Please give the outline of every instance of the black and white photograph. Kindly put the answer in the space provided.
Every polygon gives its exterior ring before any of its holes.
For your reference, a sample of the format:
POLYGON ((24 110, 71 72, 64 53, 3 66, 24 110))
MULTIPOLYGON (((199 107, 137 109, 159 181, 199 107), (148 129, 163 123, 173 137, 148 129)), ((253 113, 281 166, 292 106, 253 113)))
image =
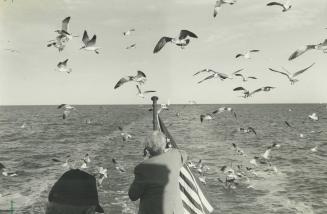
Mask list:
POLYGON ((327 0, 0 0, 0 214, 269 214, 327 214, 327 0))

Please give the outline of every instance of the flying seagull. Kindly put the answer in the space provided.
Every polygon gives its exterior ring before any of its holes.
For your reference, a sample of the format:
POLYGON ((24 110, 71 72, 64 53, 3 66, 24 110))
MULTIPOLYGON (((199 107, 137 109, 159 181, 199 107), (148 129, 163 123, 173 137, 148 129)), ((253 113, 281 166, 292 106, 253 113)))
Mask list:
POLYGON ((235 91, 243 91, 243 98, 245 98, 249 97, 258 92, 263 91, 267 92, 275 88, 276 87, 268 86, 264 86, 266 87, 262 87, 255 90, 251 92, 248 90, 242 87, 237 87, 232 90, 235 91))
POLYGON ((67 59, 63 61, 58 63, 57 66, 58 71, 63 72, 67 72, 68 74, 72 72, 72 68, 68 68, 67 64, 68 60, 69 59, 67 59))
POLYGON ((120 79, 116 84, 114 88, 115 89, 116 89, 125 83, 132 81, 134 81, 141 85, 145 83, 146 79, 146 75, 141 71, 137 71, 137 75, 135 76, 127 76, 120 79))
POLYGON ((246 128, 240 128, 239 130, 243 133, 248 133, 246 134, 250 133, 253 133, 254 135, 258 135, 257 134, 254 128, 252 127, 248 127, 246 128))
POLYGON ((135 29, 130 29, 124 32, 123 33, 124 36, 129 36, 133 31, 134 33, 135 29))
POLYGON ((62 23, 62 27, 61 30, 56 30, 55 33, 56 31, 59 35, 63 35, 66 36, 70 38, 72 38, 71 34, 68 32, 68 26, 70 19, 70 17, 65 17, 67 18, 63 19, 62 23))
POLYGON ((271 2, 266 5, 268 6, 281 6, 283 8, 282 12, 285 12, 291 9, 292 5, 289 3, 292 1, 288 0, 284 3, 275 2, 271 2))
POLYGON ((82 42, 85 44, 79 49, 83 49, 87 51, 93 51, 97 54, 99 54, 99 50, 100 48, 95 46, 96 42, 96 38, 97 38, 95 34, 92 38, 93 39, 89 39, 89 37, 86 30, 85 30, 83 35, 82 42))
POLYGON ((249 79, 258 79, 256 77, 252 76, 247 76, 247 77, 240 73, 236 73, 236 74, 233 75, 236 76, 237 76, 242 78, 243 82, 249 81, 247 80, 249 79))
POLYGON ((319 119, 318 115, 315 113, 310 114, 312 115, 308 115, 308 119, 309 118, 314 121, 318 121, 319 119))
POLYGON ((215 73, 217 72, 211 69, 206 68, 204 69, 203 69, 193 74, 193 76, 195 76, 201 73, 207 72, 208 73, 215 73))
POLYGON ((115 169, 121 172, 126 172, 126 171, 123 166, 119 164, 115 158, 112 158, 112 161, 115 166, 115 169))
POLYGON ((59 52, 63 51, 66 46, 66 45, 69 40, 69 38, 67 36, 63 35, 58 35, 56 38, 56 39, 48 41, 47 47, 52 47, 52 46, 58 49, 59 52))
POLYGON ((229 111, 235 118, 236 119, 237 119, 237 115, 235 111, 234 112, 233 108, 229 107, 221 107, 216 110, 211 113, 214 114, 218 113, 218 114, 222 113, 226 111, 229 111))
POLYGON ((176 45, 182 47, 180 48, 184 49, 184 47, 188 45, 190 41, 189 37, 194 38, 198 38, 197 35, 190 31, 186 30, 181 30, 178 38, 176 38, 166 37, 166 36, 161 38, 156 45, 153 51, 153 53, 157 53, 158 52, 164 47, 167 42, 170 42, 176 45))
POLYGON ((206 115, 201 114, 200 117, 201 124, 204 120, 211 120, 215 118, 210 114, 204 114, 206 115))
POLYGON ((126 47, 127 50, 134 48, 136 48, 136 44, 135 43, 126 47))
POLYGON ((261 50, 248 50, 248 51, 244 53, 240 53, 235 56, 235 58, 238 58, 242 56, 246 59, 251 59, 251 53, 259 52, 261 50))
POLYGON ((309 67, 302 69, 292 74, 290 73, 285 69, 284 68, 285 72, 280 71, 272 69, 273 68, 269 68, 269 70, 274 72, 282 74, 286 76, 287 76, 287 77, 291 83, 292 84, 293 84, 299 80, 297 79, 295 79, 295 77, 301 74, 313 66, 316 63, 312 63, 309 67))
POLYGON ((215 78, 219 78, 220 80, 231 79, 233 78, 228 75, 223 73, 213 71, 214 73, 206 77, 197 83, 199 84, 207 80, 215 78))
POLYGON ((316 45, 306 45, 302 47, 301 47, 291 54, 291 55, 288 60, 292 60, 296 58, 301 55, 310 50, 314 50, 314 49, 318 50, 322 50, 325 53, 327 53, 327 39, 324 40, 324 41, 316 45))
POLYGON ((63 119, 66 119, 68 115, 69 115, 71 110, 76 110, 75 107, 72 106, 67 104, 62 104, 60 105, 56 108, 61 109, 65 110, 63 112, 63 116, 62 114, 63 119))
POLYGON ((237 2, 235 1, 237 0, 217 0, 215 4, 214 9, 213 17, 215 18, 217 16, 218 12, 221 8, 223 4, 228 4, 232 5, 237 2))

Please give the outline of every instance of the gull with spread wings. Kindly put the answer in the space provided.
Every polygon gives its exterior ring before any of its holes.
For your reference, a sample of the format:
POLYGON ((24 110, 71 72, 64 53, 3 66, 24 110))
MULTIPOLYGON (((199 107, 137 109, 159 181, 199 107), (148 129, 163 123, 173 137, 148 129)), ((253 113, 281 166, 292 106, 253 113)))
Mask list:
POLYGON ((285 12, 291 9, 292 5, 289 3, 292 1, 288 0, 284 3, 276 2, 271 2, 266 5, 269 6, 281 6, 283 8, 282 12, 285 12))
MULTIPOLYGON (((196 72, 193 76, 197 75, 204 72, 211 73, 212 73, 212 74, 206 77, 197 83, 199 83, 199 84, 203 82, 204 81, 214 78, 219 78, 221 80, 230 79, 234 79, 231 76, 223 73, 217 72, 211 69, 203 69, 203 70, 196 72)), ((231 74, 234 75, 243 70, 244 69, 240 69, 236 71, 231 74)))
POLYGON ((292 53, 288 60, 290 60, 290 61, 296 58, 301 55, 310 50, 314 50, 314 49, 318 50, 322 50, 324 52, 322 53, 327 53, 327 39, 324 40, 324 41, 316 45, 306 45, 297 49, 296 51, 292 53))
POLYGON ((251 59, 251 53, 255 53, 260 51, 261 50, 257 50, 253 49, 254 50, 249 50, 244 53, 240 53, 235 56, 235 58, 238 58, 242 56, 246 59, 251 59))
POLYGON ((262 87, 255 90, 251 92, 248 90, 242 87, 237 87, 232 90, 235 91, 243 91, 243 96, 241 97, 245 98, 249 97, 258 92, 263 91, 267 92, 275 88, 276 87, 266 86, 264 87, 262 87))
POLYGON ((96 38, 97 38, 95 34, 90 40, 89 37, 86 30, 85 30, 82 38, 82 42, 85 44, 79 49, 83 49, 87 51, 93 51, 97 54, 99 54, 99 50, 100 48, 95 46, 96 42, 96 38))
POLYGON ((236 3, 236 0, 217 0, 215 4, 214 9, 213 17, 215 18, 217 15, 219 10, 221 9, 222 5, 227 4, 234 5, 232 4, 236 3))
POLYGON ((129 76, 123 77, 118 81, 114 88, 115 89, 116 89, 125 83, 132 81, 134 81, 138 83, 139 84, 144 84, 146 80, 146 75, 141 71, 137 71, 137 75, 133 76, 129 76))
POLYGON ((190 31, 186 30, 181 30, 179 35, 180 36, 175 38, 167 37, 166 36, 161 38, 156 45, 153 51, 153 53, 157 53, 158 52, 164 47, 166 43, 170 42, 176 45, 181 47, 183 49, 189 44, 190 40, 189 38, 198 38, 197 35, 190 31))
POLYGON ((72 72, 72 68, 68 68, 67 63, 69 59, 67 59, 63 61, 58 63, 57 66, 57 70, 61 72, 67 72, 68 74, 72 72))
POLYGON ((284 72, 280 71, 272 69, 273 68, 269 68, 269 70, 274 72, 282 74, 286 76, 287 76, 287 77, 291 83, 292 84, 293 84, 299 80, 294 78, 306 71, 314 65, 316 63, 312 63, 309 67, 302 69, 292 74, 289 72, 284 68, 282 68, 286 71, 284 72))

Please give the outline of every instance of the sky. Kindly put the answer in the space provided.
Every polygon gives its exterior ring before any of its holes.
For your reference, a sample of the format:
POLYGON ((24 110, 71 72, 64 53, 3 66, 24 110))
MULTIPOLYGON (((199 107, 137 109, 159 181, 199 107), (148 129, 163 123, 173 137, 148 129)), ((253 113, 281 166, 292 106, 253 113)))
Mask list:
POLYGON ((327 39, 327 0, 292 0, 293 8, 284 14, 279 7, 267 7, 268 0, 239 0, 235 5, 225 5, 213 19, 213 8, 216 0, 49 0, 17 0, 13 2, 0 0, 0 105, 55 105, 63 103, 82 105, 105 104, 150 104, 152 95, 159 96, 159 103, 187 103, 191 100, 201 103, 314 103, 327 103, 327 54, 313 50, 292 61, 288 61, 289 55, 299 47, 308 44, 317 44, 327 39), (219 72, 230 74, 238 69, 244 68, 243 74, 257 77, 259 79, 243 83, 240 79, 222 81, 214 79, 197 84, 206 74, 193 77, 194 73, 205 68, 209 68, 219 72), (162 36, 176 37, 182 29, 190 30, 197 35, 199 39, 192 39, 189 45, 183 50, 172 44, 167 44, 158 54, 153 54, 153 48, 162 36), (54 31, 61 28, 61 22, 67 15, 71 17, 69 28, 71 33, 79 36, 70 41, 62 52, 53 47, 46 47, 47 42, 57 36, 54 31), (136 74, 137 70, 143 71, 147 76, 147 81, 142 90, 157 90, 155 94, 150 94, 144 99, 138 97, 135 83, 127 83, 114 91, 114 86, 121 77, 136 74), (269 67, 281 70, 282 66, 293 72, 308 66, 314 62, 316 63, 311 69, 299 76, 300 81, 293 85, 284 76, 268 71, 269 67), (88 30, 89 36, 97 34, 97 44, 100 48, 100 54, 79 50, 82 45, 81 38, 84 30, 88 30), (275 86, 275 90, 256 94, 246 99, 240 97, 241 94, 232 90, 240 85, 251 91, 264 86, 275 86), (58 62, 69 58, 68 66, 72 68, 72 74, 62 73, 55 70, 58 62), (250 49, 260 49, 259 53, 254 54, 250 60, 242 58, 236 59, 235 55, 250 49), (129 36, 123 36, 122 32, 132 28, 137 30, 129 36), (136 49, 126 50, 126 46, 136 43, 136 49), (6 51, 7 48, 17 49, 18 53, 6 51))

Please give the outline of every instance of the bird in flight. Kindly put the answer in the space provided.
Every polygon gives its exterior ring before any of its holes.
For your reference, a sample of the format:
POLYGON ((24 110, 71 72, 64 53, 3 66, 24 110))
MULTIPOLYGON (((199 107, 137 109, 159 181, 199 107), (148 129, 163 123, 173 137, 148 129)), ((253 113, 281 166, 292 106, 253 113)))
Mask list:
POLYGON ((208 114, 203 115, 205 114, 201 114, 200 117, 201 124, 204 120, 211 120, 215 118, 210 114, 206 113, 208 114))
POLYGON ((251 53, 255 53, 261 51, 259 50, 248 50, 248 51, 244 53, 240 53, 235 56, 235 58, 238 58, 242 56, 246 59, 251 59, 251 53))
POLYGON ((291 55, 288 60, 290 61, 296 58, 301 55, 310 50, 314 50, 314 49, 318 50, 322 50, 324 52, 322 53, 327 53, 327 39, 324 40, 324 41, 316 45, 306 45, 299 48, 294 52, 291 55))
POLYGON ((157 53, 158 52, 164 47, 167 42, 170 42, 176 45, 181 47, 181 49, 183 49, 189 44, 190 40, 189 38, 198 38, 197 35, 190 31, 186 30, 181 30, 179 36, 175 38, 167 37, 165 36, 160 39, 156 45, 153 51, 153 53, 157 53))
POLYGON ((71 110, 76 110, 76 108, 70 105, 66 104, 62 104, 60 105, 56 108, 61 109, 65 110, 64 111, 62 116, 64 120, 65 119, 66 119, 68 115, 69 115, 71 110))
POLYGON ((241 127, 239 130, 243 133, 250 134, 248 133, 253 133, 254 135, 258 135, 257 134, 254 128, 253 127, 249 127, 245 128, 241 127))
POLYGON ((136 48, 136 44, 135 43, 126 47, 127 50, 131 49, 136 48))
POLYGON ((58 49, 59 52, 63 51, 66 46, 66 45, 69 40, 70 39, 66 36, 62 34, 63 35, 58 35, 56 38, 56 39, 48 41, 47 47, 52 47, 52 46, 58 49))
POLYGON ((67 64, 68 60, 69 59, 67 59, 63 61, 58 63, 57 66, 58 71, 63 72, 67 72, 68 74, 72 72, 72 68, 68 68, 67 64))
POLYGON ((221 9, 222 5, 227 4, 234 5, 232 4, 236 3, 236 0, 217 0, 215 4, 214 9, 213 17, 215 18, 217 15, 219 10, 221 9))
POLYGON ((95 46, 96 42, 96 38, 97 38, 95 34, 90 40, 87 32, 85 29, 82 39, 83 44, 84 42, 84 46, 83 46, 79 49, 83 49, 87 51, 93 51, 97 54, 99 54, 99 50, 100 48, 95 46))
POLYGON ((128 36, 132 34, 131 33, 135 31, 135 29, 130 29, 124 32, 123 33, 124 36, 128 36))
POLYGON ((249 97, 258 92, 263 91, 267 92, 275 88, 276 87, 266 86, 264 87, 262 87, 255 90, 251 92, 248 90, 242 87, 237 87, 232 90, 235 91, 243 91, 243 98, 245 98, 249 97))
POLYGON ((144 92, 141 91, 141 90, 139 86, 140 85, 136 85, 138 92, 138 94, 136 94, 142 98, 145 98, 145 94, 157 92, 153 90, 142 91, 144 92))
POLYGON ((292 1, 288 0, 284 3, 276 2, 270 2, 266 5, 269 6, 281 6, 283 8, 282 12, 285 12, 291 9, 292 5, 289 3, 292 1))
POLYGON ((72 36, 68 31, 68 26, 70 19, 70 17, 66 17, 64 20, 63 18, 61 30, 56 30, 55 33, 56 31, 59 35, 63 35, 66 36, 71 39, 72 37, 72 36))
POLYGON ((249 79, 258 79, 256 77, 252 76, 244 76, 244 75, 240 73, 237 73, 233 75, 236 76, 241 77, 243 82, 249 81, 247 80, 249 79))
POLYGON ((284 68, 282 68, 286 71, 284 72, 280 71, 270 68, 268 69, 271 71, 285 75, 289 80, 291 83, 292 84, 293 84, 299 80, 294 78, 306 71, 314 65, 316 63, 312 63, 310 66, 300 70, 292 74, 289 72, 284 68))
POLYGON ((132 81, 134 81, 139 84, 144 84, 146 80, 146 75, 141 71, 137 71, 137 75, 133 76, 129 76, 123 77, 117 82, 114 88, 115 89, 116 89, 125 83, 132 81))

